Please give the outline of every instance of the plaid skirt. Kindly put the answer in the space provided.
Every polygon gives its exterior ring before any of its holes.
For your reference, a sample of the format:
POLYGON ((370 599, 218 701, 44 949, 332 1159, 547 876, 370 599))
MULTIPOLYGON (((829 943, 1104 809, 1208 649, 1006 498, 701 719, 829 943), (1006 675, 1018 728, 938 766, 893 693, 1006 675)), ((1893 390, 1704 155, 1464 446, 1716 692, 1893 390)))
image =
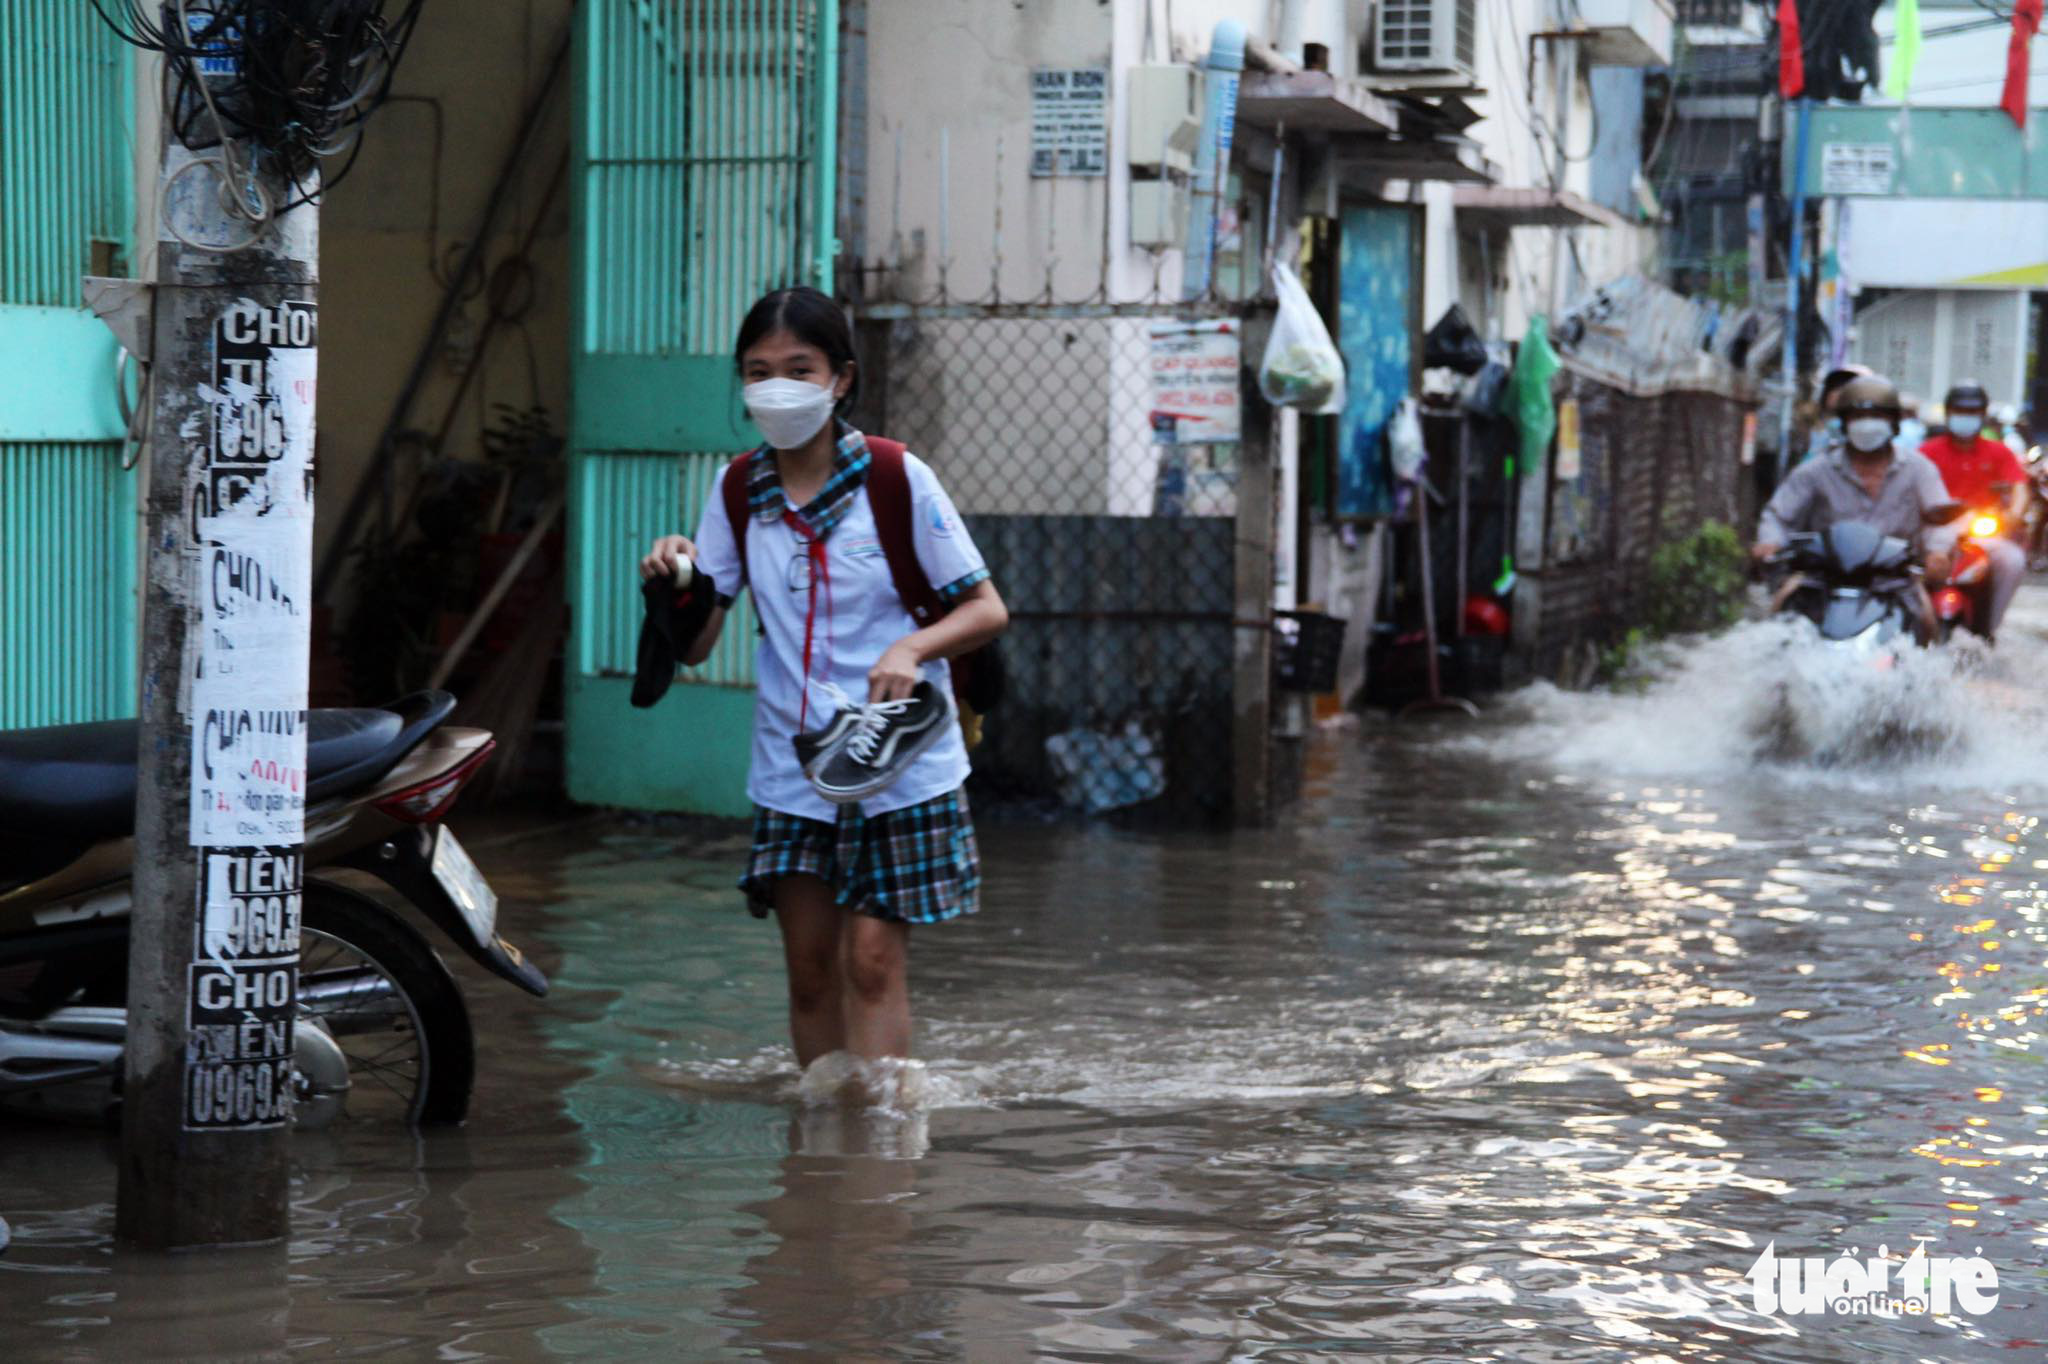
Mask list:
POLYGON ((809 873, 827 882, 841 907, 887 920, 919 924, 934 923, 976 911, 980 882, 978 848, 964 789, 875 816, 864 816, 855 805, 842 806, 834 824, 756 806, 752 846, 747 869, 739 884, 755 917, 766 917, 772 908, 772 887, 781 876, 809 873))

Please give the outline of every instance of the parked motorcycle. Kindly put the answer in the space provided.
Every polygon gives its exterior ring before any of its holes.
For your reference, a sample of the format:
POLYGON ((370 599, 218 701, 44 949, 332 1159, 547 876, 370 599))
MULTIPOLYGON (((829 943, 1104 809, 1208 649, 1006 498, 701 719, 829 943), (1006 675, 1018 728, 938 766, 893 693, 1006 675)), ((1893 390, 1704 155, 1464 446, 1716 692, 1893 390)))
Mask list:
POLYGON ((1788 572, 1774 595, 1773 611, 1798 613, 1813 622, 1822 640, 1872 656, 1901 636, 1920 640, 1923 615, 1920 570, 1911 543, 1860 522, 1838 522, 1821 532, 1794 532, 1770 563, 1788 572))
MULTIPOLYGON (((410 917, 349 881, 379 880, 481 966, 537 997, 548 992, 546 976, 496 932, 496 896, 442 819, 496 746, 488 730, 443 726, 456 702, 445 692, 420 692, 379 708, 310 711, 292 1111, 299 1126, 378 1117, 419 1124, 459 1122, 466 1114, 475 1072, 474 1035, 464 998, 449 969, 410 917)), ((138 727, 132 720, 0 732, 0 1099, 45 1098, 87 1081, 119 1080, 124 1039, 138 727)))

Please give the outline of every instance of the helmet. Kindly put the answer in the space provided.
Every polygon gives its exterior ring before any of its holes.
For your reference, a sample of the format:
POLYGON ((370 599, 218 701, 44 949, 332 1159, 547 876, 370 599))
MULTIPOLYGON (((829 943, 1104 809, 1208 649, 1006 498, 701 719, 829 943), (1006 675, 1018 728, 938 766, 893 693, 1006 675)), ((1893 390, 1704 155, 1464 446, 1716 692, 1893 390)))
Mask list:
POLYGON ((1496 600, 1483 595, 1475 594, 1467 597, 1463 607, 1464 630, 1468 635, 1485 636, 1504 636, 1509 633, 1510 623, 1508 613, 1496 600))
POLYGON ((1991 414, 1995 420, 2004 425, 2010 426, 2018 420, 2019 410, 2016 405, 2008 402, 1999 404, 1991 414))
POLYGON ((1823 407, 1827 406, 1829 399, 1842 387, 1856 378, 1873 375, 1874 371, 1861 364, 1852 364, 1829 371, 1821 380, 1819 392, 1819 400, 1823 407))
POLYGON ((1877 375, 1872 374, 1855 378, 1842 385, 1837 396, 1836 409, 1846 420, 1855 414, 1864 413, 1884 416, 1895 422, 1900 419, 1902 412, 1899 392, 1889 381, 1877 375))
POLYGON ((1989 404, 1988 395, 1980 383, 1974 380, 1963 380, 1951 386, 1945 400, 1945 407, 1951 411, 1959 407, 1969 410, 1983 411, 1989 404))

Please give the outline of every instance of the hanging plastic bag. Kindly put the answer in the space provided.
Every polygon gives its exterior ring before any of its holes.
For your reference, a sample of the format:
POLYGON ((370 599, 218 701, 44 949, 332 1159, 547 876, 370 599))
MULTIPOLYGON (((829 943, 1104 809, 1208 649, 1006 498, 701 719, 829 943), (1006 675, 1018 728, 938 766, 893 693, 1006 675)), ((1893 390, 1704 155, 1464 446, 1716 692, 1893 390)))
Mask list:
POLYGON ((1444 367, 1468 376, 1478 373, 1488 364, 1488 357, 1484 341, 1470 323, 1460 304, 1453 302, 1424 336, 1424 368, 1444 367))
POLYGON ((1525 474, 1541 469, 1558 421, 1550 384, 1562 364, 1549 342, 1547 321, 1541 313, 1533 316, 1515 359, 1510 381, 1502 395, 1503 411, 1517 426, 1519 437, 1518 470, 1525 474))
POLYGON ((1426 454, 1416 398, 1411 396, 1400 399, 1387 429, 1389 463, 1396 480, 1403 483, 1413 482, 1421 478, 1426 460, 1426 454))
POLYGON ((1343 410, 1346 380, 1344 362, 1307 293, 1292 269, 1277 261, 1271 270, 1279 306, 1259 372, 1260 390, 1268 402, 1314 414, 1333 414, 1343 410))

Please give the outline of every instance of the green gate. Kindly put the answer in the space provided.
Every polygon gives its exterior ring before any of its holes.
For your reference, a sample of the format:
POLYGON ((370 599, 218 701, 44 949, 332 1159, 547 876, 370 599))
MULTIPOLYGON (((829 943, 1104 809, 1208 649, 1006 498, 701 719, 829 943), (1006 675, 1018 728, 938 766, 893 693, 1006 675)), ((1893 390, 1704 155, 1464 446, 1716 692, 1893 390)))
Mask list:
POLYGON ((633 710, 628 703, 641 610, 636 564, 656 534, 693 530, 719 467, 755 442, 737 397, 730 346, 747 306, 768 288, 800 282, 831 288, 837 5, 832 0, 583 0, 577 62, 569 557, 573 631, 567 656, 567 785, 572 798, 595 804, 743 815, 753 699, 754 619, 744 604, 728 623, 718 654, 652 711, 633 710))
POLYGON ((116 347, 110 332, 82 307, 82 276, 125 274, 133 213, 131 67, 126 48, 89 6, 74 0, 5 0, 0 5, 0 703, 0 729, 131 715, 135 708, 135 475, 120 468, 122 422, 116 395, 116 347))

